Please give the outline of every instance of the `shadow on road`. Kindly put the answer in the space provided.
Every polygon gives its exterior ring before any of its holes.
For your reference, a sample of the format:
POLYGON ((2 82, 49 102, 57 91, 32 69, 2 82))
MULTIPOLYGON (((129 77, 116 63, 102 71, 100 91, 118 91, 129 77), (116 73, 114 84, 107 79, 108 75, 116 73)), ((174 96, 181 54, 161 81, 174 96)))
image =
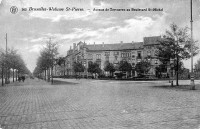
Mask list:
POLYGON ((79 83, 69 82, 57 80, 54 80, 53 83, 53 85, 75 85, 79 83))
MULTIPOLYGON (((184 85, 174 86, 170 86, 162 85, 160 86, 152 86, 150 87, 155 88, 160 89, 158 88, 163 89, 170 89, 175 90, 188 91, 195 91, 193 90, 190 90, 190 85, 184 85)), ((199 89, 198 89, 194 90, 196 91, 199 91, 199 89)))
MULTIPOLYGON (((23 82, 17 82, 19 81, 12 82, 9 84, 4 85, 7 86, 26 86, 31 85, 32 86, 37 85, 35 86, 44 85, 51 85, 51 82, 47 82, 43 80, 39 79, 27 79, 23 82)), ((53 85, 75 85, 80 83, 69 82, 57 80, 54 80, 53 83, 53 85)))

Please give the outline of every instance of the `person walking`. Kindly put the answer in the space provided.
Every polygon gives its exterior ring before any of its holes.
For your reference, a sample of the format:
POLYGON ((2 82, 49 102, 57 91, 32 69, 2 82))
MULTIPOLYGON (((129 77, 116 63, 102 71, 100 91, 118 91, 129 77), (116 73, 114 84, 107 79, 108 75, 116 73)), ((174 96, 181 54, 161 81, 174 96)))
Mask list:
POLYGON ((21 77, 19 75, 18 80, 20 83, 21 81, 21 77))
POLYGON ((25 76, 22 76, 22 80, 24 83, 25 79, 25 76))

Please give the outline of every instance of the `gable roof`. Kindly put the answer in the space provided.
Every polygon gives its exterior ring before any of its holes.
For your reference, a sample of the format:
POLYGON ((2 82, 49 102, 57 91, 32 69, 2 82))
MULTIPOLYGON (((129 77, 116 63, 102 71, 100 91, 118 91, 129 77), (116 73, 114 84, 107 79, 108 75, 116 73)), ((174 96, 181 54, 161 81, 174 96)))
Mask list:
POLYGON ((86 45, 86 48, 90 51, 111 51, 124 50, 128 50, 139 49, 143 49, 143 42, 138 42, 136 43, 123 43, 107 44, 100 44, 86 45))
POLYGON ((150 45, 159 44, 159 42, 157 41, 161 40, 161 36, 154 36, 150 37, 144 37, 143 41, 144 39, 144 45, 150 45))

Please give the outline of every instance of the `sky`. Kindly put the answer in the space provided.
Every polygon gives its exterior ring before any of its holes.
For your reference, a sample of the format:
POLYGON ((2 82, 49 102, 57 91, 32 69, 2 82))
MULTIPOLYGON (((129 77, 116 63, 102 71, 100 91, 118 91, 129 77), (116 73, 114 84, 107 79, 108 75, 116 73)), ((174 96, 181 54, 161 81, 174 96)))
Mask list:
MULTIPOLYGON (((40 50, 44 47, 46 41, 50 38, 59 44, 59 52, 60 56, 66 56, 67 52, 72 44, 80 41, 84 41, 89 44, 93 44, 95 42, 96 44, 105 43, 119 43, 120 41, 127 42, 139 42, 143 41, 143 37, 163 35, 169 28, 170 24, 174 23, 181 27, 190 27, 190 0, 55 0, 0 0, 0 48, 5 49, 5 35, 7 32, 8 38, 8 47, 17 49, 22 56, 28 68, 33 71, 36 65, 36 60, 40 54, 40 50), (120 9, 141 8, 139 9, 148 8, 159 8, 163 11, 94 11, 94 9, 107 9, 120 9), (74 8, 81 9, 81 11, 48 11, 50 10, 44 11, 28 10, 31 8, 46 8, 53 7, 58 9, 63 8, 74 8), (9 9, 13 6, 17 6, 18 10, 17 14, 12 14, 9 9), (22 8, 26 8, 28 11, 22 11, 22 8)), ((194 39, 199 41, 200 45, 200 37, 199 33, 200 27, 200 0, 193 0, 193 13, 194 39)), ((192 67, 189 59, 184 61, 184 66, 188 68, 192 67)), ((194 58, 194 63, 200 58, 200 54, 194 58)))

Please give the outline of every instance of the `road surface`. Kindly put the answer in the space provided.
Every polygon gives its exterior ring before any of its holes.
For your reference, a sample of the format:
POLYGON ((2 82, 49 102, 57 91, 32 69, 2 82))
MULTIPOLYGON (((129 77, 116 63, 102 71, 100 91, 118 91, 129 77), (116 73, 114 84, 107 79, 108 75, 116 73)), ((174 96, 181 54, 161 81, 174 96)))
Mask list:
MULTIPOLYGON (((200 90, 190 91, 190 90, 171 88, 165 86, 169 85, 168 81, 147 82, 143 81, 138 82, 130 81, 116 81, 84 79, 79 80, 71 79, 59 79, 65 81, 65 82, 52 85, 42 80, 34 79, 35 80, 28 79, 23 82, 16 82, 0 88, 0 124, 3 129, 200 129, 200 90)), ((180 83, 187 83, 183 81, 180 83)))

